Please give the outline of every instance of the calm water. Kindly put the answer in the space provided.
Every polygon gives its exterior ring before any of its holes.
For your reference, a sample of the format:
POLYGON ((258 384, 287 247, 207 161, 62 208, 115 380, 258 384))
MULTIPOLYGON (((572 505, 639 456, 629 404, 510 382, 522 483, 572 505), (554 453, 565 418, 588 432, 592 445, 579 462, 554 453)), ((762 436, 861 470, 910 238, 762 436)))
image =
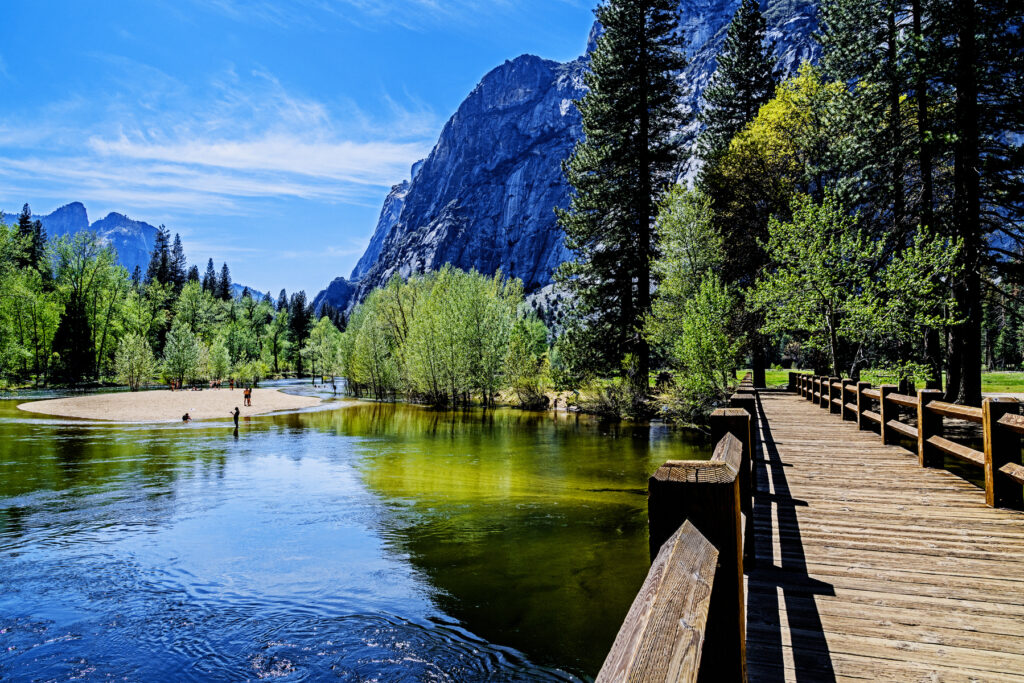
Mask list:
POLYGON ((667 458, 704 457, 705 446, 660 427, 602 426, 590 420, 511 411, 440 413, 417 407, 330 403, 320 410, 245 420, 236 440, 226 422, 136 426, 34 418, 5 399, 0 402, 0 680, 381 680, 569 680, 594 676, 648 567, 645 488, 648 475, 667 458))

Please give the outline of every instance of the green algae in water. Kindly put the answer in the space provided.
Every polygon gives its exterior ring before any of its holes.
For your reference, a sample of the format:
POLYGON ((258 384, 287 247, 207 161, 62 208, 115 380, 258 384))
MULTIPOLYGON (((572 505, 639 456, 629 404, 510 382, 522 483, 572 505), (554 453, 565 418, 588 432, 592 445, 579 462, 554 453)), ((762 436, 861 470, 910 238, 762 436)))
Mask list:
POLYGON ((227 423, 143 426, 32 419, 0 401, 0 623, 0 673, 41 677, 70 677, 69 661, 81 656, 105 674, 150 677, 194 670, 196 678, 228 678, 268 670, 299 678, 340 674, 480 681, 594 676, 647 570, 646 480, 667 459, 707 457, 707 443, 663 427, 605 424, 582 417, 507 410, 439 412, 408 405, 345 404, 339 408, 251 419, 234 439, 227 423), (73 639, 42 645, 56 634, 71 634, 73 639), (169 626, 166 613, 182 617, 169 626))

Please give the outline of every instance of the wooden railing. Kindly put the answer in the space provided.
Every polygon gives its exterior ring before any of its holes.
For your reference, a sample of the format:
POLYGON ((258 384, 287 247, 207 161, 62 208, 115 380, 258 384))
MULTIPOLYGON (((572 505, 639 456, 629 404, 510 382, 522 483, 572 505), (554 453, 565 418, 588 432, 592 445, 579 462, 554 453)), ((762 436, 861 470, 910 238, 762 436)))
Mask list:
POLYGON ((749 373, 730 400, 731 408, 718 409, 710 416, 714 451, 710 460, 667 461, 650 479, 648 500, 652 567, 633 603, 598 676, 597 682, 640 681, 746 681, 744 557, 753 558, 752 507, 752 460, 756 398, 749 373))
POLYGON ((983 468, 986 502, 990 507, 1024 508, 1024 467, 1021 463, 1021 437, 1024 433, 1024 418, 1020 414, 1020 403, 1011 399, 986 398, 980 408, 941 401, 942 392, 937 390, 920 390, 913 396, 898 393, 895 385, 882 385, 873 389, 869 383, 839 378, 790 373, 789 387, 805 398, 847 420, 856 421, 861 429, 869 429, 877 425, 883 443, 896 443, 898 436, 915 442, 919 463, 922 467, 943 468, 944 455, 950 455, 972 465, 983 468), (979 450, 947 438, 944 431, 946 418, 981 424, 984 449, 979 450), (904 411, 916 415, 916 427, 899 419, 904 411))

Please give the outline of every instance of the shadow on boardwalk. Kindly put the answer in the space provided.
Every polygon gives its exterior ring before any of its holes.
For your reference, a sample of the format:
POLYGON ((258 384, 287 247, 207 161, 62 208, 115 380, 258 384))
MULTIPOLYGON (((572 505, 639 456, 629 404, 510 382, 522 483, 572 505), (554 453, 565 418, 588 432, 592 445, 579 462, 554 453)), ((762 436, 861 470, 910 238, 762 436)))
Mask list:
POLYGON ((750 681, 770 681, 788 679, 800 681, 835 681, 836 678, 815 596, 835 594, 833 586, 809 576, 796 509, 808 503, 794 498, 787 482, 786 469, 792 466, 783 462, 758 397, 759 433, 758 453, 754 463, 755 488, 753 512, 757 541, 756 565, 748 571, 747 626, 747 655, 750 681), (792 642, 784 642, 783 632, 792 642), (778 548, 774 547, 775 537, 779 539, 778 548), (783 613, 787 623, 781 623, 783 613))

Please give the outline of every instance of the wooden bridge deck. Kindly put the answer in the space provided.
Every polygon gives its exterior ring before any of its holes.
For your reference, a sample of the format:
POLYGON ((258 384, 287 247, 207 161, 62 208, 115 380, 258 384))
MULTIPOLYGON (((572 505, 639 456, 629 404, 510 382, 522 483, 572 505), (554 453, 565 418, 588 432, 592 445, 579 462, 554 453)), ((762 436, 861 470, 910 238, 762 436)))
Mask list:
POLYGON ((919 468, 916 455, 900 447, 882 445, 877 434, 861 430, 792 393, 760 393, 759 442, 755 462, 754 519, 758 561, 747 577, 747 656, 750 681, 822 681, 854 679, 881 681, 1024 681, 1024 513, 986 507, 984 492, 945 470, 919 468))

